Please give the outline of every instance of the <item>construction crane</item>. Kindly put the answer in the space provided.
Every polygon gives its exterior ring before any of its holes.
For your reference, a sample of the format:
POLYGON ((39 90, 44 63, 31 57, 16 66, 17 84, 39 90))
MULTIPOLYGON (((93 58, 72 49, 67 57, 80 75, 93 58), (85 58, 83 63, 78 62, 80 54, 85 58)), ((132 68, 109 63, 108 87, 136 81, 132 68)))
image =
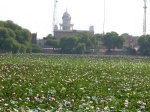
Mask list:
POLYGON ((54 0, 54 6, 53 17, 52 30, 52 34, 54 37, 54 31, 58 24, 57 13, 57 6, 58 0, 54 0))
POLYGON ((144 0, 144 5, 143 9, 144 7, 144 12, 143 25, 143 35, 146 35, 146 13, 147 5, 146 4, 147 0, 144 0))

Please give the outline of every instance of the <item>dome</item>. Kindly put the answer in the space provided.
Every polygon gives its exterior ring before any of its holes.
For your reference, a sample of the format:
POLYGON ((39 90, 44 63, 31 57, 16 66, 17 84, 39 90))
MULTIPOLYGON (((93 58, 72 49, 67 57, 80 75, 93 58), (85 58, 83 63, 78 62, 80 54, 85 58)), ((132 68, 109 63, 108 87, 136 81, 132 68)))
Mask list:
POLYGON ((90 33, 91 32, 94 32, 94 26, 92 24, 89 28, 90 33))
POLYGON ((70 14, 66 11, 63 15, 62 19, 65 18, 71 18, 70 14))
POLYGON ((69 30, 73 29, 73 24, 71 24, 71 17, 69 13, 68 13, 66 9, 66 12, 63 13, 62 20, 62 24, 60 24, 60 30, 62 27, 62 30, 69 30))

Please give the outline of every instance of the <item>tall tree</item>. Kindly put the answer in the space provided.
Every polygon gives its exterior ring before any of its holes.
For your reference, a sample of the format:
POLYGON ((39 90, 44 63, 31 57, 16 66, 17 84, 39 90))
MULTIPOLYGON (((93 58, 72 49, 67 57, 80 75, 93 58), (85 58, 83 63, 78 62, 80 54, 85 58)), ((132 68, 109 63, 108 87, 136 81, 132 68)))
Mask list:
POLYGON ((78 40, 79 38, 75 36, 71 36, 69 37, 62 37, 60 40, 60 44, 61 52, 64 53, 72 53, 73 48, 75 48, 78 42, 78 40))
POLYGON ((0 27, 0 49, 6 52, 10 52, 17 53, 20 48, 19 44, 15 39, 15 35, 14 31, 8 28, 2 27, 0 27), (16 48, 16 50, 13 49, 16 48))
POLYGON ((95 41, 94 45, 95 47, 99 47, 102 43, 103 39, 103 34, 94 34, 93 38, 95 41))
POLYGON ((105 45, 109 52, 111 49, 120 48, 124 45, 123 44, 124 40, 123 37, 118 35, 118 33, 114 32, 109 32, 105 34, 103 40, 104 47, 105 45))
POLYGON ((32 52, 35 53, 42 53, 43 51, 41 47, 39 45, 35 44, 31 44, 32 52))
POLYGON ((93 45, 95 44, 95 40, 93 38, 94 38, 93 35, 90 32, 82 32, 80 35, 77 36, 80 38, 80 43, 84 43, 86 45, 86 49, 94 46, 93 45), (93 40, 92 40, 93 39, 93 40), (93 40, 94 40, 94 41, 93 40))
POLYGON ((8 50, 13 52, 15 52, 13 53, 18 52, 18 50, 20 50, 19 52, 23 53, 27 52, 31 52, 31 32, 29 30, 25 29, 18 25, 14 23, 12 23, 14 22, 9 20, 7 21, 0 21, 0 43, 4 43, 0 45, 0 49, 6 50, 6 46, 7 48, 7 52, 8 50), (9 47, 8 44, 11 44, 9 47), (13 49, 17 48, 16 49, 16 50, 13 49))
POLYGON ((95 40, 102 41, 103 37, 103 34, 94 34, 94 37, 97 39, 95 40))
POLYGON ((74 48, 74 53, 77 54, 85 54, 83 53, 87 50, 86 49, 85 43, 78 43, 75 49, 74 48))
POLYGON ((53 47, 53 51, 54 53, 54 48, 57 48, 59 45, 59 41, 55 39, 50 38, 50 39, 47 40, 45 44, 49 46, 52 46, 53 47))
POLYGON ((48 39, 54 39, 53 35, 51 34, 49 34, 45 37, 43 38, 47 40, 48 39))
POLYGON ((139 37, 138 41, 139 47, 140 45, 139 51, 141 55, 145 55, 149 56, 150 54, 150 35, 143 35, 139 37))

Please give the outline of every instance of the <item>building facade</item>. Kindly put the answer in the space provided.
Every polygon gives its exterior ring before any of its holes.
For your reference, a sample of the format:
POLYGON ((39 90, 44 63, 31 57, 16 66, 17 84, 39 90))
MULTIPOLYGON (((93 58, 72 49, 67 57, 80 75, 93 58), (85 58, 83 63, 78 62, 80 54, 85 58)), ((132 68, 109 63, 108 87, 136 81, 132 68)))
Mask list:
POLYGON ((60 27, 59 30, 57 25, 54 26, 54 37, 59 40, 61 38, 65 36, 69 36, 78 35, 83 32, 89 32, 94 35, 94 29, 93 25, 89 27, 89 30, 74 30, 73 28, 74 24, 71 24, 71 16, 70 15, 67 11, 63 14, 62 19, 62 23, 59 24, 60 27))
POLYGON ((32 36, 31 43, 36 44, 37 44, 37 33, 32 33, 32 36))

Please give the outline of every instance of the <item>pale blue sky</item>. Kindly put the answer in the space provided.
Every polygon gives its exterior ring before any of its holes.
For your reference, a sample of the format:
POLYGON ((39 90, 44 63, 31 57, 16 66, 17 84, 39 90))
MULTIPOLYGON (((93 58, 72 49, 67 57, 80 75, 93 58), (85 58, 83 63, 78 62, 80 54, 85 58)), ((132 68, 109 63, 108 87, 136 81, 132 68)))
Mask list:
MULTIPOLYGON (((38 38, 41 38, 52 32, 52 24, 53 14, 54 4, 54 0, 1 0, 0 7, 0 20, 11 20, 23 27, 28 29, 33 33, 37 32, 38 36, 38 38)), ((143 8, 144 4, 143 0, 106 0, 106 13, 105 32, 115 31, 120 34, 124 33, 128 33, 132 35, 138 35, 138 36, 143 34, 143 16, 144 12, 143 8)), ((62 16, 66 9, 67 8, 72 18, 72 22, 74 25, 74 29, 81 30, 88 30, 90 25, 94 25, 95 31, 95 33, 102 33, 103 31, 103 21, 104 15, 103 11, 104 7, 104 0, 58 0, 57 9, 58 24, 62 22, 62 16)), ((150 0, 147 0, 147 34, 150 34, 150 0)))

